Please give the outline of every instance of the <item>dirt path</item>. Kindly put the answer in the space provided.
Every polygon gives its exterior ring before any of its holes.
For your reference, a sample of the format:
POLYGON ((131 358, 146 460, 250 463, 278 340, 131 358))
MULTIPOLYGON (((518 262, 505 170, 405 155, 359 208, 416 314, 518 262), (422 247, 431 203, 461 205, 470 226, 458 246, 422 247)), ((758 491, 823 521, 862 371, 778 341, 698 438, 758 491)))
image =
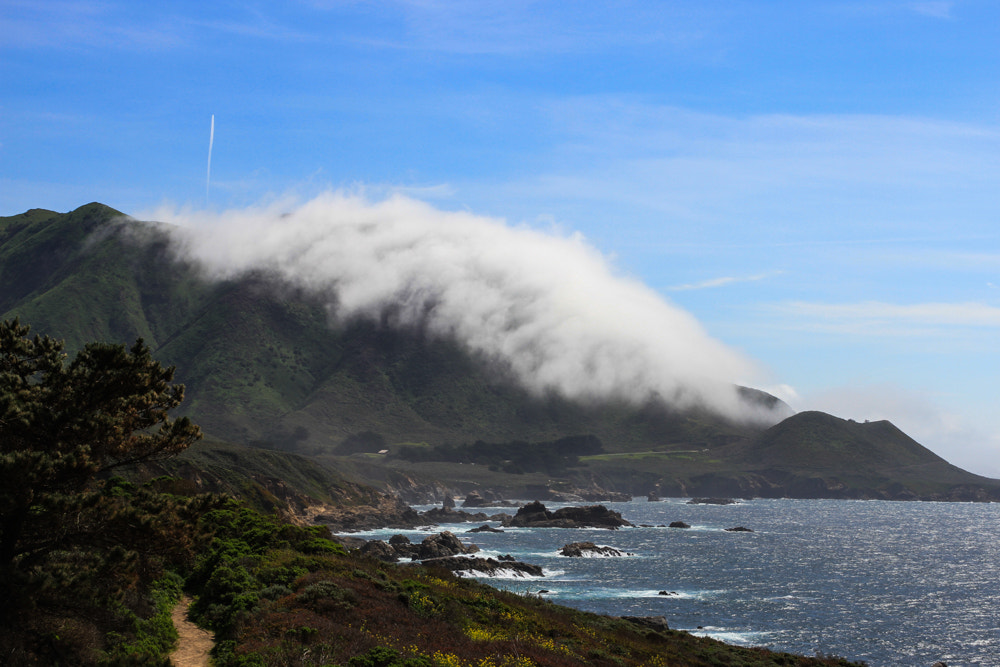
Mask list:
POLYGON ((174 667, 210 667, 209 653, 214 644, 213 634, 198 627, 187 619, 187 609, 191 602, 190 598, 186 596, 172 610, 172 620, 179 635, 178 648, 170 655, 171 663, 174 667))

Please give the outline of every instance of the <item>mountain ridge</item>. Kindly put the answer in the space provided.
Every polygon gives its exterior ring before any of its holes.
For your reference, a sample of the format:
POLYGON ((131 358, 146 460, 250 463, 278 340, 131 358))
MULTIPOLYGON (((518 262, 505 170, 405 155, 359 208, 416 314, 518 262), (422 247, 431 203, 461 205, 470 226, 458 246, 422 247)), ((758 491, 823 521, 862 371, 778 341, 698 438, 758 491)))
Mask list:
MULTIPOLYGON (((19 317, 35 331, 65 339, 70 352, 90 339, 124 343, 143 337, 161 361, 177 367, 177 380, 189 387, 185 409, 206 431, 224 440, 274 447, 319 458, 366 481, 385 486, 392 477, 444 483, 457 492, 488 486, 515 493, 548 487, 599 487, 644 494, 656 489, 682 495, 791 495, 852 497, 1000 499, 1000 481, 978 477, 948 464, 891 425, 859 424, 820 413, 801 413, 772 426, 736 422, 702 409, 678 410, 652 397, 640 406, 622 401, 575 402, 554 394, 536 396, 516 383, 508 371, 455 342, 414 327, 392 327, 391 318, 338 320, 323 300, 262 270, 223 280, 209 280, 196 266, 177 259, 162 228, 129 218, 102 204, 92 203, 65 214, 36 209, 0 220, 0 318, 19 317), (442 461, 405 465, 393 454, 403 444, 457 445, 478 442, 544 442, 586 433, 598 437, 606 451, 586 456, 559 480, 547 480, 535 470, 517 474, 473 469, 442 461), (369 432, 379 449, 337 455, 339 445, 369 432), (868 475, 856 475, 855 460, 881 461, 868 475)), ((744 396, 767 404, 778 400, 752 389, 740 389, 744 396)))

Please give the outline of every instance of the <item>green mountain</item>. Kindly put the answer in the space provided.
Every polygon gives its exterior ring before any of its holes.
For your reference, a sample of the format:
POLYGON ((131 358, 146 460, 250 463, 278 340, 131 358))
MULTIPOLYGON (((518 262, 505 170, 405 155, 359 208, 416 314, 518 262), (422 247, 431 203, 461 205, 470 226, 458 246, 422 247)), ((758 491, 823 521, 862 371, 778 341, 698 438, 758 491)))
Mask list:
MULTIPOLYGON (((783 495, 853 497, 1000 498, 1000 481, 981 478, 952 467, 887 423, 859 425, 818 413, 799 414, 773 427, 732 422, 707 411, 678 410, 654 399, 639 407, 625 402, 577 403, 554 395, 538 398, 520 387, 506 370, 472 354, 455 341, 434 337, 418 327, 402 329, 383 321, 339 320, 321 299, 262 271, 226 280, 208 280, 197 267, 174 258, 163 226, 136 221, 94 202, 64 215, 36 209, 0 220, 0 317, 29 323, 35 332, 64 338, 70 353, 87 341, 131 342, 141 336, 163 363, 177 366, 176 379, 188 387, 184 410, 214 438, 309 456, 358 480, 409 493, 498 489, 510 495, 543 495, 548 492, 611 489, 639 495, 658 490, 661 495, 783 495), (543 447, 567 436, 595 436, 600 447, 541 470, 525 456, 524 442, 543 447), (457 456, 475 445, 493 451, 515 452, 510 459, 457 456)), ((775 404, 776 398, 746 389, 746 400, 775 404)))

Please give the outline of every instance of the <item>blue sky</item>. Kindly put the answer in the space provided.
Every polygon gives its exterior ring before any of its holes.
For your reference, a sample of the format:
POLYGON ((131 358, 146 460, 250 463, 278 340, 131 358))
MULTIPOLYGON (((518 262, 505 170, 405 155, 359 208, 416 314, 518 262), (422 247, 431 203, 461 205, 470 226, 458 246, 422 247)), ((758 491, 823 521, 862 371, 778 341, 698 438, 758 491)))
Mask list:
POLYGON ((0 0, 0 216, 38 207, 64 211, 95 200, 137 216, 161 205, 216 210, 246 207, 291 194, 307 199, 327 189, 362 192, 373 200, 400 192, 446 211, 466 211, 558 233, 580 232, 624 274, 637 278, 695 316, 710 334, 765 366, 772 388, 798 409, 816 408, 856 419, 889 418, 939 455, 976 472, 1000 477, 1000 75, 1000 4, 990 1, 856 1, 496 2, 303 0, 234 3, 0 0), (209 123, 216 116, 210 187, 206 198, 209 123))

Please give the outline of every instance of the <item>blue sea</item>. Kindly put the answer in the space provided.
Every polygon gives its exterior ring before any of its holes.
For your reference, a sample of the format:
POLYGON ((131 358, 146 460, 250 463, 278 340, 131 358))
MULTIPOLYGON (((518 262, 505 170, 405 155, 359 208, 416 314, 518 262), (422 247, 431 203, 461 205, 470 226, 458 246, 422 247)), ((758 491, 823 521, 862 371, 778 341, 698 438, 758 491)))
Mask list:
MULTIPOLYGON (((385 530, 357 534, 375 540, 403 532, 413 541, 446 529, 483 549, 482 556, 512 555, 519 560, 543 566, 547 575, 540 579, 496 578, 483 580, 497 587, 531 595, 545 588, 544 596, 561 604, 609 615, 665 616, 671 627, 733 643, 810 655, 820 652, 865 661, 874 667, 917 667, 943 660, 950 666, 1000 665, 1000 504, 809 500, 748 500, 735 505, 688 505, 685 498, 655 502, 604 503, 633 523, 651 525, 614 531, 591 529, 504 529, 505 533, 465 533, 479 524, 450 524, 412 531, 385 530), (565 543, 590 540, 631 554, 621 558, 566 558, 557 553, 565 543), (688 529, 662 527, 678 519, 692 526, 688 529), (754 532, 726 532, 725 527, 748 527, 754 532)), ((484 508, 487 515, 516 509, 484 508)), ((550 510, 563 505, 546 503, 550 510)))

